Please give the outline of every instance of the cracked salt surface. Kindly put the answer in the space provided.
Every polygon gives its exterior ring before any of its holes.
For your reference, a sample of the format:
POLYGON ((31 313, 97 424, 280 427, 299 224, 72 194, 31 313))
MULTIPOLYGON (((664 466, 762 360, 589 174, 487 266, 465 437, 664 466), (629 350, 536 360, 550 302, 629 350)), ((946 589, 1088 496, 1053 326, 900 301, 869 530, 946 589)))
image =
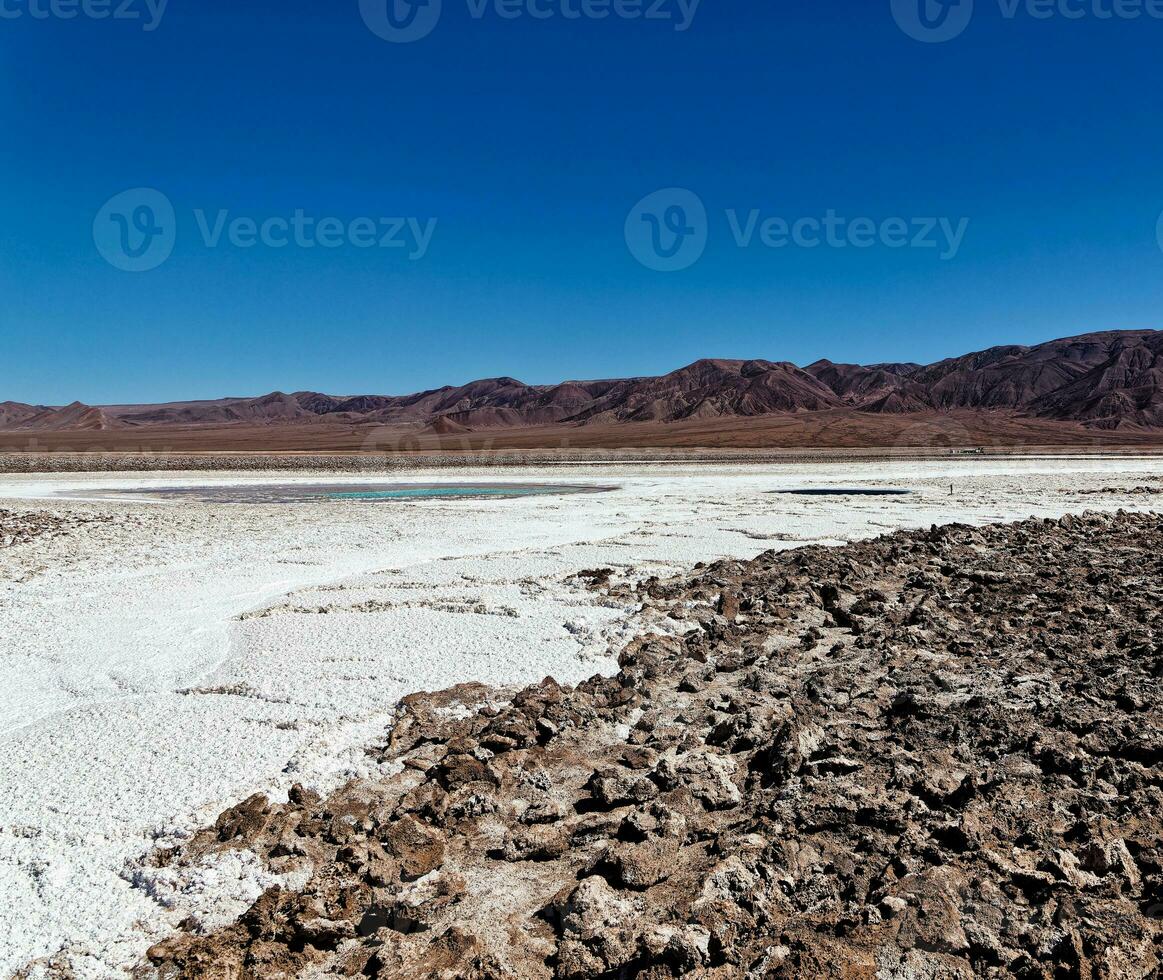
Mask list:
MULTIPOLYGON (((0 477, 0 496, 10 508, 112 516, 64 535, 0 551, 0 786, 0 976, 34 963, 33 976, 67 963, 78 976, 107 977, 134 963, 152 941, 188 914, 211 924, 235 916, 271 880, 245 855, 179 879, 141 859, 156 846, 173 842, 256 790, 283 795, 295 780, 324 790, 354 775, 375 774, 363 747, 381 739, 401 695, 470 680, 505 685, 534 682, 549 674, 569 683, 615 667, 608 654, 641 628, 669 629, 587 589, 573 576, 582 569, 613 567, 619 576, 667 575, 722 556, 751 557, 765 548, 852 540, 894 528, 960 520, 980 523, 1085 509, 1150 509, 1157 498, 1126 492, 1163 475, 1163 459, 1010 459, 916 463, 752 466, 588 466, 506 472, 511 481, 588 482, 622 488, 597 495, 375 504, 230 505, 98 499, 116 489, 291 483, 288 477, 190 474, 0 477), (781 497, 770 490, 798 486, 908 487, 908 497, 781 497), (91 502, 54 497, 63 490, 91 502)), ((442 479, 498 479, 494 471, 440 474, 442 479)))

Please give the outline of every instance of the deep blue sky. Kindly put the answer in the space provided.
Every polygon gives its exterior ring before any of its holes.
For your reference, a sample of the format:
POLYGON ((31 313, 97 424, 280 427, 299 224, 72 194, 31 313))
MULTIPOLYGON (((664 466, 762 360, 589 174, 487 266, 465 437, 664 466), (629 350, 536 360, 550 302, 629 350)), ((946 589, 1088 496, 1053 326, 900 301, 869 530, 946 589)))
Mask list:
POLYGON ((1163 273, 1155 226, 1163 205, 1163 20, 1003 18, 996 0, 980 0, 968 30, 948 43, 920 44, 900 31, 886 0, 799 2, 705 0, 685 33, 662 21, 471 18, 466 0, 446 0, 437 30, 414 44, 388 44, 366 29, 356 0, 172 0, 157 31, 132 21, 33 19, 24 0, 0 0, 26 16, 0 22, 0 397, 40 403, 150 401, 310 388, 338 393, 402 392, 504 373, 532 382, 664 372, 701 356, 853 360, 929 360, 994 344, 1037 341, 1098 329, 1160 327, 1163 273), (414 216, 439 219, 428 255, 413 263, 394 250, 204 247, 193 209, 243 216, 414 216), (955 260, 921 249, 735 248, 723 213, 728 207, 770 216, 969 217, 970 227, 955 260), (673 185, 697 192, 711 216, 704 257, 681 273, 658 273, 635 262, 622 236, 627 212, 647 193, 673 185), (169 260, 149 273, 113 269, 94 247, 93 217, 112 194, 144 185, 164 192, 177 212, 177 244, 169 260))

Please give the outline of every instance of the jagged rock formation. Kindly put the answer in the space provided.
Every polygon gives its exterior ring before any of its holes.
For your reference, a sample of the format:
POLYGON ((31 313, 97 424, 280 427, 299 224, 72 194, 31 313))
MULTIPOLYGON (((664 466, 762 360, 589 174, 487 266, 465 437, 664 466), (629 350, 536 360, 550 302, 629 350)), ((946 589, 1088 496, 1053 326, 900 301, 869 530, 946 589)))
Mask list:
POLYGON ((802 369, 790 363, 759 360, 703 360, 661 377, 530 385, 506 376, 404 396, 335 397, 312 392, 146 406, 125 405, 96 408, 76 403, 62 409, 38 409, 7 402, 0 406, 0 431, 124 430, 174 427, 308 424, 412 426, 439 434, 556 425, 591 426, 630 423, 668 423, 714 419, 747 419, 778 414, 849 412, 895 415, 956 411, 999 412, 1033 418, 1080 422, 1091 428, 1163 427, 1163 331, 1113 331, 1054 341, 1033 347, 1005 346, 924 366, 913 364, 845 365, 822 360, 802 369))
POLYGON ((1120 514, 976 529, 960 525, 895 535, 838 549, 812 548, 698 568, 692 578, 627 585, 602 568, 583 573, 595 589, 631 592, 687 628, 676 635, 644 635, 621 653, 619 674, 567 689, 550 680, 516 693, 471 686, 408 698, 386 744, 373 751, 398 773, 381 781, 355 781, 327 798, 297 787, 285 804, 254 797, 228 811, 180 852, 158 856, 176 868, 222 849, 253 849, 272 872, 307 876, 303 888, 270 888, 236 924, 200 936, 197 924, 152 948, 142 972, 168 977, 370 976, 388 978, 948 978, 997 977, 1138 979, 1159 976, 1163 925, 1163 518, 1120 514))

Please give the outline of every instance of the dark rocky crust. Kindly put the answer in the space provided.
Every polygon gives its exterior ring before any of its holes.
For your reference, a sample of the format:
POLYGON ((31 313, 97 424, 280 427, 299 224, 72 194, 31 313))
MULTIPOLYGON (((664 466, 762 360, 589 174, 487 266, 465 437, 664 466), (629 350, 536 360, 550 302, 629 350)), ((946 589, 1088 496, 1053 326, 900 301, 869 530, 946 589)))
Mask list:
POLYGON ((43 538, 50 538, 65 535, 84 525, 96 523, 108 523, 108 518, 101 515, 65 515, 46 512, 30 511, 16 511, 0 508, 0 549, 26 545, 43 538))
POLYGON ((700 568, 688 579, 628 586, 593 575, 594 588, 638 591, 643 601, 690 623, 685 637, 643 636, 622 652, 619 675, 564 689, 550 680, 514 694, 473 685, 409 697, 380 757, 401 767, 391 779, 353 782, 325 799, 298 787, 284 805, 256 796, 233 808, 170 860, 179 864, 227 848, 252 848, 275 872, 312 869, 303 891, 271 889, 235 924, 205 936, 191 928, 153 947, 143 971, 176 978, 346 975, 403 978, 801 977, 806 978, 1143 978, 1159 976, 1163 938, 1163 636, 1163 518, 1123 513, 974 529, 956 525, 829 549, 811 548, 700 568))

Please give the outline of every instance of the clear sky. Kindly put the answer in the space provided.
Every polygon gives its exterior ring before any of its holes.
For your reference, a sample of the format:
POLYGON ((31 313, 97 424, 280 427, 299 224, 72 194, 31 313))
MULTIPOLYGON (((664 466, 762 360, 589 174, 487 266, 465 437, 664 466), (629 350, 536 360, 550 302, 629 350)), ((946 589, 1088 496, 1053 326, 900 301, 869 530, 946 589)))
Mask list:
MULTIPOLYGON (((249 0, 122 0, 0 0, 0 400, 109 403, 257 394, 275 389, 394 393, 506 374, 532 383, 665 372, 700 357, 926 361, 1000 343, 1028 343, 1097 329, 1161 327, 1163 273, 1156 223, 1163 208, 1163 20, 1129 0, 1111 17, 1116 0, 977 0, 971 19, 926 0, 928 22, 963 32, 938 44, 916 41, 918 0, 803 0, 644 0, 659 17, 630 19, 631 0, 527 0, 444 0, 428 36, 401 44, 376 35, 392 31, 385 1, 249 0), (707 213, 655 211, 663 237, 686 227, 705 235, 705 248, 688 267, 664 272, 636 259, 653 220, 635 205, 664 187, 689 190, 707 213), (173 252, 151 271, 125 271, 105 255, 121 241, 128 257, 138 244, 173 252), (894 247, 939 216, 965 231, 954 247, 938 228, 927 235, 936 247, 894 247), (117 193, 150 187, 174 208, 171 220, 153 197, 103 208, 117 193), (808 225, 791 241, 793 223, 834 214, 831 246, 808 225), (391 218, 413 218, 395 236, 405 247, 380 247, 391 218), (749 247, 738 247, 728 210, 742 228, 759 212, 749 247), (287 231, 296 213, 330 228, 287 231), (248 219, 271 233, 255 245, 248 219), (118 6, 139 18, 95 16, 118 6)), ((394 24, 421 31, 434 11, 393 0, 394 24)))

